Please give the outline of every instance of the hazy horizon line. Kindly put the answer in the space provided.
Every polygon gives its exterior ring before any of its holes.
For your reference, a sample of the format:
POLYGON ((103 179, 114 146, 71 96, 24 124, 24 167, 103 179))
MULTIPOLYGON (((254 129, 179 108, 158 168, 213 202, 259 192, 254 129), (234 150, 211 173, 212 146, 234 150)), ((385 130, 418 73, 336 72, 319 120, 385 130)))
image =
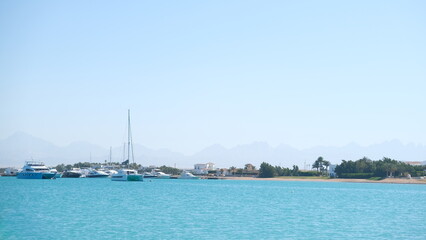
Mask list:
MULTIPOLYGON (((412 145, 417 146, 426 146, 426 145, 422 143, 408 142, 404 142, 396 138, 387 140, 370 144, 360 144, 355 141, 350 141, 345 144, 337 145, 314 145, 307 147, 296 147, 288 143, 271 144, 267 141, 261 140, 254 140, 250 142, 234 144, 233 146, 226 146, 221 143, 213 143, 206 146, 192 153, 185 153, 182 151, 177 150, 166 147, 153 147, 136 142, 132 143, 155 151, 166 150, 174 153, 178 153, 187 156, 191 156, 203 151, 204 150, 214 146, 219 146, 227 150, 249 145, 258 144, 258 143, 267 145, 272 148, 277 148, 281 146, 286 146, 298 151, 304 151, 316 148, 339 148, 354 145, 358 147, 369 147, 386 143, 396 142, 404 146, 412 145)), ((4 141, 16 135, 21 134, 29 136, 46 142, 59 147, 64 148, 77 143, 84 143, 96 146, 108 150, 110 147, 115 148, 120 148, 123 146, 106 146, 85 140, 76 140, 71 142, 67 144, 59 144, 45 138, 28 133, 24 131, 19 130, 8 136, 6 138, 0 139, 0 141, 4 141)))

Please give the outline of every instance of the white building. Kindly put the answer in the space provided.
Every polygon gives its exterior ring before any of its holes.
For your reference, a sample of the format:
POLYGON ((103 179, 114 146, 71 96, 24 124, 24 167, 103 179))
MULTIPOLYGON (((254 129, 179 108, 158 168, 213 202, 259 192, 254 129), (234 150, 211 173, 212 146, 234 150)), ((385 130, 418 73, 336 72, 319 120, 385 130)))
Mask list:
POLYGON ((336 177, 335 169, 337 165, 330 164, 328 169, 328 173, 330 177, 336 177))
POLYGON ((424 165, 422 162, 418 161, 406 161, 407 164, 414 166, 420 166, 424 165))
POLYGON ((226 168, 222 169, 222 173, 221 171, 222 175, 223 176, 232 176, 232 173, 229 169, 226 168))
POLYGON ((196 174, 200 174, 200 175, 204 174, 208 174, 208 171, 212 171, 215 170, 215 164, 213 163, 206 163, 204 164, 196 164, 195 163, 193 172, 196 174))

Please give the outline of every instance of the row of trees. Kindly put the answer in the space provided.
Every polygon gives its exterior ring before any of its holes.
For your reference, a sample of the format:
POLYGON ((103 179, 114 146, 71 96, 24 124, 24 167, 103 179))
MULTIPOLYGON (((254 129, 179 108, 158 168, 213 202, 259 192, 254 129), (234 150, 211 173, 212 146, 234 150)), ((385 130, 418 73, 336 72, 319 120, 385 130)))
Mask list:
POLYGON ((338 177, 347 178, 356 178, 385 177, 391 177, 406 176, 410 173, 410 176, 423 176, 425 172, 426 166, 413 166, 403 162, 388 158, 384 158, 380 160, 374 161, 365 157, 355 161, 350 161, 342 160, 342 163, 336 166, 335 171, 338 177))
POLYGON ((260 166, 259 173, 259 177, 262 178, 269 178, 277 176, 315 176, 319 175, 319 173, 308 171, 300 171, 298 166, 294 164, 292 169, 279 166, 273 166, 269 163, 263 162, 260 166))
MULTIPOLYGON (((355 161, 348 160, 350 161, 342 160, 341 164, 337 165, 334 171, 339 178, 364 178, 379 177, 383 178, 387 177, 410 176, 414 177, 419 176, 425 176, 426 166, 413 166, 403 162, 388 158, 384 158, 380 160, 374 161, 365 157, 355 161)), ((264 178, 269 178, 277 176, 327 176, 330 162, 323 159, 323 157, 319 157, 313 164, 312 167, 317 172, 307 171, 300 171, 298 167, 294 164, 293 169, 285 168, 278 166, 273 166, 268 163, 264 162, 260 165, 259 173, 259 177, 264 178)))
MULTIPOLYGON (((255 166, 249 163, 247 164, 245 164, 244 168, 238 168, 234 166, 229 167, 229 172, 233 175, 242 175, 240 176, 247 175, 257 175, 258 173, 255 166)), ((224 169, 221 169, 222 173, 224 169)))

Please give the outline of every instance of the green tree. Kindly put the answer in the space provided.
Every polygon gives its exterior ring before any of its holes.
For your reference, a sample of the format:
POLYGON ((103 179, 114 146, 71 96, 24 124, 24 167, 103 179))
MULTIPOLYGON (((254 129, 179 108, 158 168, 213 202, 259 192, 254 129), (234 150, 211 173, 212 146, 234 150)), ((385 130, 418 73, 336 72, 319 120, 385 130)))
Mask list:
POLYGON ((323 157, 319 156, 321 157, 317 157, 319 158, 312 164, 312 168, 317 169, 318 173, 322 167, 322 164, 324 160, 323 161, 323 157))
POLYGON ((329 165, 330 167, 330 162, 325 160, 323 160, 322 166, 322 170, 323 172, 327 172, 328 170, 329 165))
POLYGON ((263 162, 260 166, 259 173, 259 177, 262 178, 271 178, 276 176, 275 168, 271 165, 265 162, 263 162))
POLYGON ((388 158, 384 158, 377 161, 373 161, 365 157, 356 161, 348 161, 342 160, 341 164, 337 165, 335 171, 338 176, 366 176, 371 175, 375 177, 392 177, 403 176, 409 174, 416 177, 416 169, 412 166, 403 162, 388 158))
POLYGON ((235 174, 237 168, 233 166, 232 165, 229 169, 229 171, 230 171, 232 175, 236 175, 235 174))
POLYGON ((159 168, 162 172, 163 172, 167 174, 175 175, 179 175, 180 174, 182 170, 172 167, 169 167, 164 165, 159 168))
POLYGON ((58 172, 62 172, 66 170, 65 165, 64 164, 60 164, 55 167, 55 168, 58 172))
POLYGON ((330 162, 323 159, 324 158, 320 156, 313 164, 312 167, 313 168, 317 169, 317 172, 319 172, 323 175, 325 174, 330 164, 330 162))
POLYGON ((127 166, 131 169, 133 169, 137 170, 141 168, 141 165, 136 163, 132 163, 127 166))
POLYGON ((293 165, 293 168, 291 172, 292 176, 298 176, 299 174, 299 167, 297 165, 293 165))

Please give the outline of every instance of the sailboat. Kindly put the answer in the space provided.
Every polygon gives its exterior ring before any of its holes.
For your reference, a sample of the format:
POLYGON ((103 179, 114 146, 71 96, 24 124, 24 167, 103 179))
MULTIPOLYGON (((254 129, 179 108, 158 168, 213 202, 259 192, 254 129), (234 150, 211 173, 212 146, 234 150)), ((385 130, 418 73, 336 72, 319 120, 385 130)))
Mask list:
POLYGON ((112 165, 112 147, 110 147, 109 163, 108 165, 104 166, 105 171, 104 172, 111 176, 118 173, 114 168, 112 165))
POLYGON ((134 164, 133 144, 131 135, 130 114, 130 110, 128 110, 128 135, 127 160, 124 162, 127 164, 127 168, 125 168, 118 170, 118 173, 112 175, 111 178, 112 181, 143 181, 143 177, 140 173, 139 175, 136 170, 130 169, 128 167, 130 160, 130 148, 132 148, 132 156, 133 162, 134 164))

